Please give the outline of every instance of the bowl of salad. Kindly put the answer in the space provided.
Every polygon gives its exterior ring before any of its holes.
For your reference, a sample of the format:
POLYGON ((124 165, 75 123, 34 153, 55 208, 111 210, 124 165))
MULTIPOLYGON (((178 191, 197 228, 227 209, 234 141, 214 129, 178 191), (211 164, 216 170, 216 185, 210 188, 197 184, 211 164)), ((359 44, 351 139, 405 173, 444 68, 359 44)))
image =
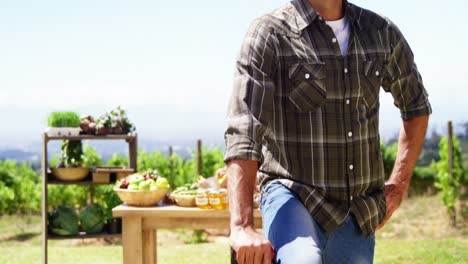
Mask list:
POLYGON ((195 200, 198 189, 198 185, 194 183, 195 184, 187 184, 183 186, 177 188, 171 193, 170 198, 172 200, 176 203, 176 205, 184 207, 195 207, 196 205, 195 200))

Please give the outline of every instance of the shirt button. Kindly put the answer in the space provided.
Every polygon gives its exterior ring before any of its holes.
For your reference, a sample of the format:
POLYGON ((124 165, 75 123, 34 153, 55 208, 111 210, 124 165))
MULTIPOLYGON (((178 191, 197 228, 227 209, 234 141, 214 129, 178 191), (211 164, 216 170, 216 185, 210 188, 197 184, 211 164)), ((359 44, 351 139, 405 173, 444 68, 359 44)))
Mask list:
POLYGON ((332 40, 333 43, 336 43, 337 41, 336 37, 335 39, 334 37, 332 40))
POLYGON ((305 74, 305 79, 309 79, 310 78, 310 74, 308 73, 305 74))
POLYGON ((352 170, 353 170, 354 166, 351 164, 350 166, 349 164, 349 169, 352 170))
POLYGON ((350 200, 352 201, 353 200, 353 196, 350 196, 350 200))
POLYGON ((352 137, 353 133, 352 132, 348 132, 348 136, 351 137, 352 137))
POLYGON ((348 73, 348 69, 346 68, 344 68, 344 73, 348 73))
POLYGON ((350 100, 348 98, 346 101, 347 106, 348 105, 350 104, 350 100))
POLYGON ((376 71, 375 74, 377 76, 379 76, 380 72, 379 74, 379 71, 376 71))

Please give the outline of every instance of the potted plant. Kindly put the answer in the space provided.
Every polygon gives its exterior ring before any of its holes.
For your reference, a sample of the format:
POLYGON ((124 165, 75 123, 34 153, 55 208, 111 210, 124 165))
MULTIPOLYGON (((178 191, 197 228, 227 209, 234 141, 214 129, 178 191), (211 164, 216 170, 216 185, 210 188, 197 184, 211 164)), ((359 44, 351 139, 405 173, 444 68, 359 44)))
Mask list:
POLYGON ((96 120, 96 134, 101 135, 105 135, 112 134, 113 132, 112 123, 110 117, 110 116, 106 111, 106 113, 96 120))
POLYGON ((107 112, 99 118, 96 122, 96 128, 97 134, 101 135, 112 134, 126 134, 134 131, 135 129, 134 125, 130 121, 126 114, 125 110, 119 106, 117 108, 107 112))
POLYGON ((78 114, 74 112, 52 112, 48 118, 48 125, 47 134, 50 136, 78 136, 80 132, 80 122, 81 124, 80 118, 78 114))
POLYGON ((61 153, 60 162, 56 168, 52 168, 52 173, 58 178, 65 181, 75 181, 80 180, 86 177, 89 173, 89 168, 82 166, 83 162, 83 151, 82 144, 80 140, 63 140, 61 147, 62 152, 61 153))

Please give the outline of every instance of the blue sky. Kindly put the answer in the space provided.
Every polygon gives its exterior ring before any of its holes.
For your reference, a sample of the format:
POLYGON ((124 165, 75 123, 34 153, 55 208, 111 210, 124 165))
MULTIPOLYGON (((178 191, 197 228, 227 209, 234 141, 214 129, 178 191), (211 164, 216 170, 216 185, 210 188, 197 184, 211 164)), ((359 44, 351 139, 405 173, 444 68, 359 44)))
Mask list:
MULTIPOLYGON (((136 124, 141 137, 166 140, 199 138, 222 143, 227 100, 231 89, 234 61, 247 27, 252 19, 288 2, 280 0, 192 1, 118 1, 112 0, 50 1, 17 0, 0 2, 0 117, 4 125, 0 132, 0 146, 22 144, 40 139, 40 132, 44 129, 47 115, 52 110, 70 110, 97 115, 120 104, 128 109, 130 117, 136 124)), ((468 98, 468 83, 466 17, 468 6, 466 1, 456 0, 448 1, 360 0, 353 3, 386 15, 400 27, 414 51, 417 63, 429 92, 434 112, 431 121, 433 127, 440 127, 449 119, 459 122, 467 120, 465 102, 468 98)), ((390 95, 382 91, 381 118, 381 130, 384 137, 389 137, 397 132, 401 122, 390 95)))

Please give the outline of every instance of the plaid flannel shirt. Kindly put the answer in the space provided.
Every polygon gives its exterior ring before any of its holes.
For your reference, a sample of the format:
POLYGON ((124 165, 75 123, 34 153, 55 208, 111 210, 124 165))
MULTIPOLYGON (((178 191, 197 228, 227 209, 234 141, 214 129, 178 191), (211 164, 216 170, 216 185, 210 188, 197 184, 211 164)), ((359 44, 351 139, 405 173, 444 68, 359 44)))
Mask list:
POLYGON ((431 107, 410 47, 397 27, 386 18, 344 1, 344 13, 350 24, 350 38, 346 56, 342 56, 339 44, 332 30, 306 0, 294 0, 289 4, 253 21, 245 37, 237 62, 233 89, 228 110, 228 123, 225 135, 225 162, 235 159, 260 161, 258 174, 262 189, 277 180, 296 193, 312 216, 328 234, 341 224, 349 212, 354 214, 363 233, 368 237, 386 214, 386 204, 384 194, 384 177, 383 163, 380 151, 379 120, 379 87, 392 94, 396 106, 400 109, 402 119, 406 120, 431 113, 431 107))

